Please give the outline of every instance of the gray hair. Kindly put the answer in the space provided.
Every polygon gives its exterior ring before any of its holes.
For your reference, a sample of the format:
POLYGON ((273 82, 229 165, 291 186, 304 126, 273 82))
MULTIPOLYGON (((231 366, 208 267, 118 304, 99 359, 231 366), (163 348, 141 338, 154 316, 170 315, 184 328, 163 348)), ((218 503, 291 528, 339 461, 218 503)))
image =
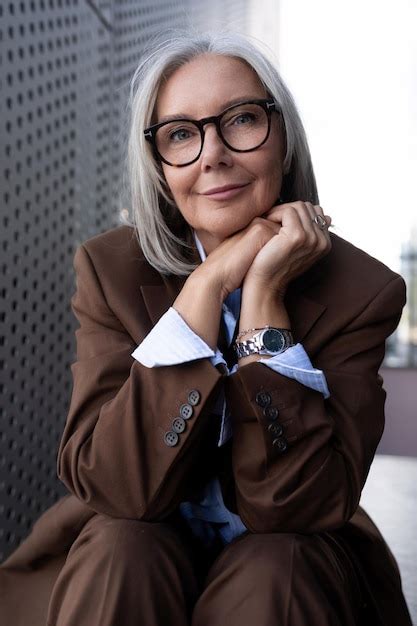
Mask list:
POLYGON ((192 245, 191 230, 180 213, 171 196, 159 164, 155 158, 151 147, 144 137, 144 129, 152 124, 155 105, 160 85, 177 69, 201 54, 209 53, 237 58, 247 63, 256 73, 267 91, 276 101, 280 107, 286 143, 286 152, 283 168, 283 180, 280 197, 282 202, 300 200, 318 204, 318 194, 305 131, 292 96, 276 69, 263 52, 242 35, 230 32, 178 33, 155 44, 143 57, 131 80, 129 101, 130 121, 127 152, 127 172, 130 191, 132 218, 130 224, 135 227, 136 235, 143 253, 150 264, 163 274, 188 275, 196 268, 189 255, 192 245))

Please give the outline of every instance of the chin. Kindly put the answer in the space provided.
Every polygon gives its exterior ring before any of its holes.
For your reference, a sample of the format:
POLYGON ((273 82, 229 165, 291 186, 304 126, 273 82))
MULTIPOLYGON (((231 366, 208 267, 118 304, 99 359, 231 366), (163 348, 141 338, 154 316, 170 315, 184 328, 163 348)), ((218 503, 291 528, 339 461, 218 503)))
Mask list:
POLYGON ((256 214, 246 215, 247 216, 242 215, 238 216, 236 214, 239 209, 235 207, 231 207, 226 210, 228 214, 227 215, 219 216, 219 220, 212 220, 210 225, 212 233, 214 234, 225 237, 229 236, 247 227, 252 220, 256 217, 256 214))
POLYGON ((223 240, 233 235, 246 227, 247 223, 239 224, 228 225, 230 224, 218 225, 210 229, 209 231, 211 235, 222 240, 223 240))

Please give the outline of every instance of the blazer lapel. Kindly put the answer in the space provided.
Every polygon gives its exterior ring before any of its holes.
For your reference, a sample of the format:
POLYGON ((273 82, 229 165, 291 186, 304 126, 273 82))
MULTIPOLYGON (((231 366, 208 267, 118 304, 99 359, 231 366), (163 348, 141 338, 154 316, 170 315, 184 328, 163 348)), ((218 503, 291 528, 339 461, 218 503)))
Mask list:
MULTIPOLYGON (((167 288, 165 284, 161 284, 159 285, 141 285, 140 288, 145 305, 149 316, 154 326, 162 316, 174 302, 176 295, 172 294, 167 288)), ((180 290, 178 289, 178 294, 180 290)))
MULTIPOLYGON (((156 324, 157 322, 173 303, 186 282, 187 276, 165 275, 160 275, 163 282, 156 285, 141 285, 140 288, 142 294, 143 300, 152 323, 156 324)), ((201 259, 195 243, 194 238, 191 231, 187 231, 185 238, 187 243, 191 245, 189 256, 190 263, 201 264, 201 259)))
POLYGON ((286 299, 286 304, 289 317, 291 321, 292 332, 296 342, 302 342, 313 326, 325 311, 327 307, 321 303, 317 302, 306 295, 295 291, 289 291, 288 295, 286 299))

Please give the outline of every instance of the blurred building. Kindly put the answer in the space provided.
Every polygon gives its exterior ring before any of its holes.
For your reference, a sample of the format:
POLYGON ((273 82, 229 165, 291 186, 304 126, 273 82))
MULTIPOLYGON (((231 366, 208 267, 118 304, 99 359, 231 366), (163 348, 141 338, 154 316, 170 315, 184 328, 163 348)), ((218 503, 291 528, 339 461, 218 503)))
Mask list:
POLYGON ((407 290, 407 301, 398 328, 390 337, 387 342, 387 347, 384 365, 387 367, 408 367, 415 368, 417 365, 417 227, 415 226, 410 229, 409 239, 402 244, 400 258, 400 272, 406 282, 407 290))
POLYGON ((406 358, 406 365, 416 367, 417 365, 417 225, 414 225, 410 232, 410 239, 403 244, 401 252, 401 273, 405 280, 407 285, 407 304, 400 328, 399 337, 399 342, 406 358))

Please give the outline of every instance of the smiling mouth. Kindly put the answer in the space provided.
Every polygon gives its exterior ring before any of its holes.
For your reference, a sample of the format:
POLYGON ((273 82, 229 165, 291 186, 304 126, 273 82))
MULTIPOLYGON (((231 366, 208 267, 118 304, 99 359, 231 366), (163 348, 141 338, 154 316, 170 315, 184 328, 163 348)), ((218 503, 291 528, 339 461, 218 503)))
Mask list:
POLYGON ((201 194, 211 199, 223 199, 234 196, 249 185, 249 183, 245 183, 243 184, 236 184, 226 185, 221 187, 213 188, 201 194))

